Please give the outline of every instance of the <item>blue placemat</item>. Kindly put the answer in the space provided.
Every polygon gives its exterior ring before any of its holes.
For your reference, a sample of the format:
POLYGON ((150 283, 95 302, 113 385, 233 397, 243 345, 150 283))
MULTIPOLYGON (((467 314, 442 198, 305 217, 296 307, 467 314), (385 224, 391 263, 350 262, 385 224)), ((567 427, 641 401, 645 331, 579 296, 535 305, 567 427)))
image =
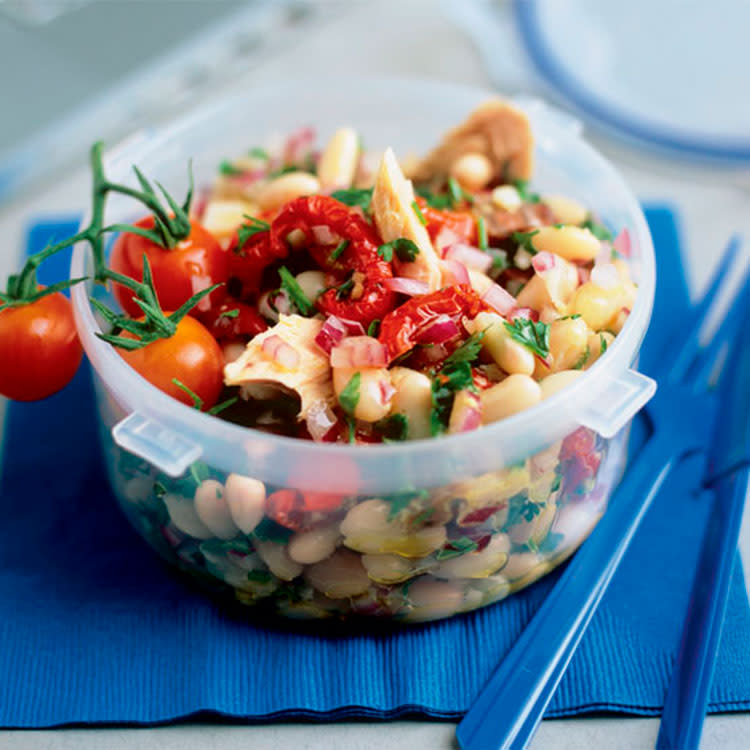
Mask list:
MULTIPOLYGON (((311 717, 327 720, 351 716, 386 718, 409 713, 450 719, 461 715, 546 593, 555 575, 497 605, 443 622, 394 630, 376 626, 344 638, 316 629, 297 630, 255 625, 224 614, 165 567, 127 525, 108 490, 99 453, 89 374, 84 368, 68 390, 42 403, 9 406, 0 499, 0 726, 39 727, 75 723, 152 723, 199 715, 247 720, 311 717)), ((606 710, 649 715, 659 711, 676 647, 708 503, 689 491, 697 465, 684 464, 646 520, 552 702, 551 713, 556 716, 606 710)), ((741 569, 737 564, 711 699, 712 711, 750 709, 750 616, 741 569)), ((648 213, 659 257, 660 275, 655 320, 675 319, 689 302, 679 262, 678 236, 671 211, 653 207, 648 213)), ((37 250, 53 234, 59 237, 76 229, 73 224, 38 224, 30 231, 30 251, 37 250)), ((657 325, 650 331, 643 357, 645 363, 668 344, 657 325)))

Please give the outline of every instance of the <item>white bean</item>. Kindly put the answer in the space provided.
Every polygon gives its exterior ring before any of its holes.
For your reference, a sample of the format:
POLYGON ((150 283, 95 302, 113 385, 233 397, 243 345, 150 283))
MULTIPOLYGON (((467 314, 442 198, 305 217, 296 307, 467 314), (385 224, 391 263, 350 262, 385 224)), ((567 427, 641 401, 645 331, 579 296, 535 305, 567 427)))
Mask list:
POLYGON ((329 141, 320 158, 317 171, 321 189, 328 190, 351 187, 358 164, 360 148, 358 134, 351 128, 346 127, 337 130, 329 141))
MULTIPOLYGON (((509 529, 509 535, 513 542, 520 545, 525 544, 530 540, 539 545, 547 535, 554 520, 557 510, 557 504, 549 501, 531 521, 521 520, 509 529)), ((550 482, 554 478, 550 477, 550 482)))
POLYGON ((540 381, 542 399, 548 398, 560 390, 566 387, 583 374, 583 370, 562 370, 547 376, 540 381))
POLYGON ((478 293, 481 297, 494 283, 492 279, 484 273, 481 272, 475 269, 468 269, 469 278, 472 289, 478 293))
POLYGON ((510 541, 507 535, 500 533, 493 536, 489 543, 483 550, 476 552, 469 552, 454 558, 443 561, 430 572, 437 578, 484 578, 496 572, 507 562, 510 549, 510 541))
POLYGON ((374 581, 385 584, 391 584, 401 582, 413 576, 415 568, 414 563, 409 559, 393 554, 364 554, 362 557, 362 562, 370 578, 374 581))
POLYGON ((590 261, 595 259, 600 252, 601 244, 589 229, 570 225, 565 225, 561 227, 553 226, 541 227, 533 237, 532 242, 534 249, 540 252, 551 252, 571 261, 590 261))
POLYGON ((585 221, 588 215, 588 211, 582 204, 575 200, 564 196, 556 195, 547 195, 542 197, 542 202, 550 208, 558 221, 565 224, 580 225, 585 221))
POLYGON ((368 368, 364 369, 346 368, 333 368, 333 384, 335 393, 338 398, 354 376, 359 372, 359 394, 353 415, 358 419, 368 422, 375 422, 387 416, 391 406, 392 396, 389 392, 391 381, 390 372, 385 368, 368 368))
POLYGON ((523 202, 517 189, 511 185, 501 185, 492 191, 491 196, 493 204, 499 208, 510 212, 514 212, 520 208, 523 202))
POLYGON ((617 288, 613 289, 606 289, 590 281, 578 287, 575 293, 571 305, 573 312, 580 315, 590 328, 594 331, 600 331, 606 329, 620 311, 622 306, 622 290, 617 288))
POLYGON ((243 200, 210 200, 207 204, 201 218, 201 225, 218 239, 231 236, 240 225, 247 221, 246 215, 252 216, 258 212, 257 206, 243 200))
POLYGON ((262 541, 255 539, 254 545, 258 554, 274 575, 283 580, 289 581, 300 575, 303 569, 302 565, 292 560, 289 556, 286 546, 272 541, 262 541))
POLYGON ((476 191, 485 187, 492 177, 493 170, 489 159, 484 155, 480 153, 469 152, 464 154, 456 159, 451 166, 450 171, 451 175, 459 182, 462 187, 470 191, 476 191))
POLYGON ((545 560, 538 553, 532 552, 522 552, 518 553, 513 553, 503 569, 503 576, 511 582, 516 582, 520 580, 541 575, 541 571, 545 572, 549 567, 545 560))
POLYGON ((263 518, 266 493, 264 484, 257 479, 233 473, 227 477, 225 488, 225 496, 232 518, 239 529, 245 534, 250 534, 263 518))
POLYGON ((414 439, 425 438, 431 435, 430 417, 432 406, 432 388, 430 378, 415 370, 404 367, 394 367, 390 371, 392 385, 396 390, 391 403, 391 412, 405 415, 408 423, 407 438, 414 439))
POLYGON ((297 532, 290 539, 288 545, 288 551, 291 559, 301 564, 312 564, 323 560, 331 555, 336 549, 340 536, 338 524, 328 524, 297 532))
POLYGON ((515 374, 509 376, 505 380, 481 392, 482 420, 485 425, 505 418, 532 406, 541 401, 541 389, 538 383, 527 375, 515 374))
POLYGON ((407 621, 417 622, 434 620, 447 617, 461 610, 464 604, 464 594, 463 589, 454 583, 425 579, 419 579, 408 588, 408 598, 414 608, 403 618, 407 621))
POLYGON ((228 540, 236 536, 239 530, 232 518, 224 493, 224 488, 220 481, 212 479, 207 479, 202 482, 195 492, 194 499, 196 513, 201 520, 218 538, 228 540))
POLYGON ((295 279, 308 299, 314 302, 320 294, 325 288, 325 273, 321 271, 310 270, 302 272, 295 277, 295 279))
POLYGON ((188 535, 200 539, 208 539, 213 537, 213 532, 202 522, 197 513, 192 498, 187 498, 183 496, 170 493, 166 493, 162 498, 169 514, 171 521, 179 530, 188 535))
POLYGON ((530 375, 534 372, 535 360, 533 353, 527 348, 513 339, 506 328, 504 319, 499 314, 484 312, 480 312, 469 325, 472 332, 484 331, 484 336, 482 342, 484 348, 501 368, 509 374, 517 374, 530 375))
POLYGON ((314 175, 301 171, 296 171, 285 174, 275 178, 258 189, 257 194, 257 202, 261 210, 266 211, 278 208, 296 198, 320 192, 320 182, 314 175))
POLYGON ((350 597, 365 593, 369 589, 371 582, 363 565, 360 556, 348 550, 340 549, 328 558, 309 567, 305 572, 305 577, 313 587, 330 598, 336 599, 350 597))
POLYGON ((527 307, 541 313, 542 309, 549 308, 553 310, 556 318, 558 314, 554 307, 546 285, 542 278, 535 274, 517 295, 517 303, 519 307, 527 307))

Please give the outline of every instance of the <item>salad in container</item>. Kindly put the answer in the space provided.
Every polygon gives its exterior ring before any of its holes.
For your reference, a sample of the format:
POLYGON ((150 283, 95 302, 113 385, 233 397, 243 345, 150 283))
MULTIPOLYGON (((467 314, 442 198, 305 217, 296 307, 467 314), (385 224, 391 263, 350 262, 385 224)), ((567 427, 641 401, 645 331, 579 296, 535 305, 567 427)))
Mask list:
POLYGON ((632 369, 650 316, 654 285, 653 249, 641 209, 612 168, 582 140, 576 124, 540 103, 511 101, 474 89, 400 80, 342 80, 335 88, 294 84, 257 89, 203 109, 163 129, 140 133, 111 152, 92 147, 92 208, 80 233, 33 258, 0 297, 0 324, 21 326, 56 305, 67 367, 49 368, 29 332, 17 359, 40 373, 36 394, 15 375, 0 376, 0 391, 14 398, 41 397, 65 384, 84 349, 93 365, 103 449, 112 486, 126 516, 147 542, 169 562, 236 602, 296 619, 378 616, 408 623, 438 619, 494 603, 536 580, 571 555, 600 518, 624 462, 626 425, 651 394, 651 382, 632 369), (76 242, 71 272, 72 318, 59 288, 39 289, 33 271, 48 255, 76 242))

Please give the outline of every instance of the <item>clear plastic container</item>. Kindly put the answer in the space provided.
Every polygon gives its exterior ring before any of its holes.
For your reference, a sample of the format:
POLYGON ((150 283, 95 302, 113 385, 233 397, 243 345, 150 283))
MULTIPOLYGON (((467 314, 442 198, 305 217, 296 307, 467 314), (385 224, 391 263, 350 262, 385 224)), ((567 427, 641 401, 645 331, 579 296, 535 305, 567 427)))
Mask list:
MULTIPOLYGON (((654 253, 647 225, 638 203, 611 166, 581 139, 578 124, 538 101, 517 101, 529 115, 536 140, 535 189, 578 198, 614 229, 628 228, 632 238, 632 272, 640 288, 629 320, 604 356, 570 386, 525 412, 468 434, 394 445, 358 446, 325 445, 270 435, 224 422, 186 407, 157 390, 126 365, 115 350, 94 337, 99 328, 88 299, 92 287, 76 286, 72 292, 79 335, 95 371, 103 445, 111 481, 123 510, 138 531, 166 560, 243 603, 263 606, 287 616, 309 618, 363 614, 413 621, 435 619, 495 602, 542 576, 574 551, 598 521, 624 462, 626 424, 653 393, 654 383, 631 369, 649 322, 655 285, 654 253), (310 491, 338 495, 337 509, 312 515, 300 509, 299 498, 310 491), (270 504, 289 508, 286 528, 263 516, 270 504)), ((403 79, 353 79, 280 85, 254 89, 206 107, 167 127, 137 134, 107 155, 106 170, 111 179, 133 183, 130 167, 134 163, 178 192, 185 189, 187 161, 192 158, 198 182, 210 180, 219 161, 303 124, 313 124, 323 139, 342 123, 357 126, 369 151, 392 145, 400 155, 424 151, 491 92, 471 88, 403 79)), ((133 220, 133 204, 114 195, 108 207, 108 222, 133 220)), ((72 276, 90 271, 88 248, 79 245, 74 252, 72 276)))

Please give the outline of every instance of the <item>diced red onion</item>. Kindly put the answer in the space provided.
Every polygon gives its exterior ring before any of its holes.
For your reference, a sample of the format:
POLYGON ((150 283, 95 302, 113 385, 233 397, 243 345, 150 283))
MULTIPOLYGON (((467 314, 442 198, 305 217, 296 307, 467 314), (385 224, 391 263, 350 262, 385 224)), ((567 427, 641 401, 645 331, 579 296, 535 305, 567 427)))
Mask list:
POLYGON ((442 253, 450 246, 461 241, 461 238, 457 234, 447 227, 442 227, 438 232, 433 241, 433 244, 438 253, 442 253))
POLYGON ((579 285, 586 283, 590 280, 590 270, 583 266, 577 266, 579 285))
POLYGON ((384 406, 385 405, 389 404, 396 392, 395 388, 390 381, 386 380, 381 380, 379 383, 381 402, 384 406))
POLYGON ((555 267, 556 263, 556 256, 549 252, 538 252, 532 259, 532 265, 535 271, 540 274, 546 271, 548 271, 555 267))
POLYGON ((424 282, 418 280, 405 277, 395 277, 385 279, 382 284, 392 291, 410 296, 417 296, 429 293, 429 286, 424 282))
POLYGON ((441 344, 455 337, 460 334, 460 330, 456 322, 447 315, 440 315, 436 320, 426 327, 416 336, 419 343, 441 344))
POLYGON ((632 251, 632 246, 631 237, 628 229, 624 228, 613 241, 613 247, 618 253, 624 257, 631 257, 632 251))
POLYGON ((308 410, 306 418, 306 425, 309 432, 314 441, 321 442, 334 426, 337 422, 337 418, 325 401, 321 400, 312 404, 308 410))
POLYGON ((462 391, 457 394, 450 417, 449 428, 450 433, 460 433, 474 430, 480 427, 481 423, 481 417, 480 400, 478 395, 469 391, 462 391))
POLYGON ((444 255, 445 259, 458 261, 463 264, 468 268, 474 269, 484 273, 488 271, 492 264, 493 260, 492 256, 470 245, 462 243, 455 243, 446 248, 444 255))
POLYGON ((342 318, 339 318, 340 322, 345 326, 348 335, 358 336, 361 335, 365 335, 366 333, 364 326, 358 321, 354 321, 342 318))
POLYGON ((531 308, 525 307, 517 307, 510 311, 508 317, 511 322, 517 319, 528 319, 538 323, 539 317, 539 313, 531 308))
POLYGON ((336 234, 326 225, 317 225, 311 227, 310 230, 316 243, 320 245, 331 245, 338 244, 341 238, 336 234))
POLYGON ((245 187, 254 183, 266 177, 267 173, 267 168, 261 168, 239 172, 226 177, 228 180, 240 186, 245 187))
POLYGON ((340 319, 335 316, 329 316, 320 331, 315 338, 315 342, 324 353, 330 354, 332 349, 339 344, 348 333, 347 327, 340 319))
POLYGON ((283 158, 285 164, 297 164, 303 161, 312 151, 312 147, 315 140, 315 130, 311 127, 307 126, 301 128, 290 135, 287 139, 284 147, 283 158))
POLYGON ((387 364, 387 356, 385 348, 378 339, 368 336, 356 336, 343 339, 339 345, 332 349, 330 359, 332 367, 368 368, 383 367, 387 364))
POLYGON ((512 310, 516 307, 516 299, 506 290, 497 284, 493 283, 481 297, 484 301, 503 316, 507 315, 512 310))
POLYGON ((611 263, 602 263, 600 264, 595 264, 591 272, 590 279, 592 282, 605 289, 609 289, 617 287, 622 282, 616 267, 611 263))
POLYGON ((440 260, 439 265, 441 272, 443 286, 471 286, 470 279, 467 267, 462 263, 457 260, 452 259, 440 260))
POLYGON ((262 350, 274 361, 283 367, 290 370, 294 369, 300 365, 300 357, 299 352, 277 335, 274 334, 264 339, 262 345, 262 350))

